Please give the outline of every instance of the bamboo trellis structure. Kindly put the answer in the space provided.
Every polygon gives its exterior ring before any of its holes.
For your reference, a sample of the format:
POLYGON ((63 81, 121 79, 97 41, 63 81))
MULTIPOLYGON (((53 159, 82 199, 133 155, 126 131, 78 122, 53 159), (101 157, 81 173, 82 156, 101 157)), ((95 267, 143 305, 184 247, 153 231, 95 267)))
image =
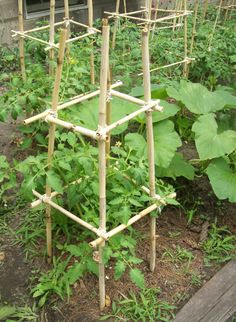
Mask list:
MULTIPOLYGON (((49 263, 51 261, 52 255, 52 228, 51 209, 54 208, 80 225, 96 234, 97 238, 90 242, 91 247, 98 248, 99 252, 98 264, 99 268, 99 287, 100 309, 105 308, 105 268, 103 260, 103 250, 106 242, 113 236, 119 233, 139 220, 159 209, 159 207, 167 204, 168 198, 175 198, 175 194, 166 195, 164 198, 156 194, 155 187, 154 141, 153 130, 152 114, 163 110, 159 100, 151 100, 150 66, 149 49, 149 31, 148 26, 145 26, 142 32, 142 55, 143 75, 144 99, 139 99, 123 93, 115 89, 122 84, 121 81, 110 85, 109 66, 109 51, 110 29, 107 20, 103 20, 102 39, 100 78, 100 88, 96 91, 75 97, 64 103, 59 103, 59 93, 66 48, 69 24, 65 22, 61 29, 57 64, 54 87, 52 98, 51 108, 39 114, 25 120, 25 124, 29 124, 38 120, 43 120, 49 124, 48 160, 47 165, 49 170, 52 166, 53 157, 55 146, 55 132, 57 126, 76 132, 93 139, 98 142, 99 159, 99 227, 96 227, 67 210, 53 201, 53 198, 61 194, 53 190, 47 182, 44 196, 33 189, 33 194, 38 199, 31 203, 32 209, 43 203, 46 205, 46 219, 47 251, 49 263), (106 161, 107 151, 107 143, 108 137, 113 129, 131 120, 142 113, 146 113, 149 174, 149 187, 142 186, 140 189, 152 197, 152 202, 148 207, 134 216, 125 224, 121 224, 107 232, 106 226, 106 170, 109 165, 106 161), (65 121, 58 118, 58 111, 87 100, 99 95, 99 101, 98 112, 99 118, 97 130, 91 130, 65 121), (139 106, 136 111, 131 113, 110 125, 108 103, 111 110, 111 101, 112 97, 117 97, 133 103, 139 106)), ((150 268, 153 272, 155 268, 156 244, 156 217, 150 216, 150 268)), ((80 184, 80 179, 70 184, 80 184)))
MULTIPOLYGON (((170 64, 168 64, 151 69, 150 72, 156 71, 174 66, 183 65, 183 76, 187 78, 188 70, 188 65, 192 62, 192 58, 188 57, 188 16, 193 13, 187 9, 187 0, 176 0, 175 5, 175 9, 161 9, 159 6, 159 1, 157 0, 154 6, 152 6, 152 0, 145 0, 145 6, 138 10, 134 11, 121 13, 120 10, 120 0, 116 0, 116 8, 115 12, 111 12, 105 11, 105 14, 107 14, 109 19, 115 19, 112 43, 112 48, 115 49, 115 44, 119 18, 125 18, 138 23, 140 25, 144 25, 148 26, 148 31, 153 30, 153 35, 156 28, 158 30, 169 28, 171 28, 173 32, 177 27, 184 25, 184 50, 183 59, 170 64), (163 23, 170 23, 170 24, 164 27, 159 25, 163 23), (158 13, 165 14, 161 17, 158 17, 158 13)), ((138 74, 138 76, 143 75, 143 72, 138 74)))
MULTIPOLYGON (((70 34, 68 31, 66 42, 67 49, 69 54, 69 45, 74 42, 93 35, 100 31, 93 27, 93 0, 87 0, 88 14, 88 25, 76 21, 70 17, 69 12, 69 0, 64 0, 64 17, 63 21, 55 23, 55 0, 50 0, 50 20, 49 25, 38 27, 28 30, 24 30, 23 9, 23 0, 18 0, 18 9, 19 31, 12 30, 12 37, 19 37, 19 41, 20 61, 21 71, 23 80, 26 80, 25 64, 24 41, 25 39, 29 39, 40 43, 47 47, 44 49, 49 52, 49 74, 53 76, 53 67, 54 53, 59 47, 59 43, 55 43, 55 34, 56 28, 62 26, 65 21, 68 25, 68 30, 70 30, 70 26, 73 25, 77 26, 86 30, 86 32, 80 35, 70 39, 70 34), (49 41, 46 41, 38 37, 32 36, 32 33, 44 31, 49 29, 49 41)), ((91 83, 95 85, 94 59, 93 48, 93 44, 91 44, 90 69, 91 83)))

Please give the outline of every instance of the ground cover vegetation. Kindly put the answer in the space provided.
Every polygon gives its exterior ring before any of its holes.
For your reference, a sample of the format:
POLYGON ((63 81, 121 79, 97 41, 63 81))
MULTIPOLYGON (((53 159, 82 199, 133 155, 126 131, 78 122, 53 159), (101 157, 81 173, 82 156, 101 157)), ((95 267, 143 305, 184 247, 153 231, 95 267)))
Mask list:
MULTIPOLYGON (((213 192, 220 201, 236 202, 236 100, 234 87, 236 59, 236 37, 233 27, 233 19, 218 25, 214 37, 214 46, 209 49, 209 37, 215 20, 215 9, 210 7, 206 21, 199 24, 192 56, 196 59, 189 71, 189 81, 182 78, 182 69, 178 67, 159 71, 152 75, 152 99, 159 99, 164 109, 164 113, 156 113, 153 118, 155 141, 156 187, 158 195, 165 196, 177 189, 183 179, 185 185, 199 177, 208 177, 213 192), (193 158, 185 155, 183 147, 187 144, 194 145, 196 150, 193 158)), ((33 149, 34 153, 26 158, 10 160, 4 155, 0 155, 0 230, 13 237, 14 242, 22 246, 29 261, 37 257, 45 258, 44 231, 44 205, 32 211, 26 207, 32 199, 32 188, 44 194, 46 180, 60 194, 56 199, 57 204, 64 206, 90 223, 98 225, 98 218, 93 215, 98 213, 98 175, 97 150, 92 143, 73 133, 58 129, 56 133, 56 150, 52 168, 48 171, 46 154, 48 125, 42 121, 26 127, 20 123, 17 143, 19 151, 33 149), (17 210, 24 213, 16 232, 7 230, 6 223, 17 210)), ((96 257, 87 243, 94 235, 81 229, 60 213, 53 211, 54 256, 52 268, 41 272, 37 270, 32 274, 31 293, 36 302, 34 308, 24 307, 0 306, 0 318, 9 321, 37 320, 39 308, 48 303, 56 303, 59 299, 69 302, 78 280, 89 274, 97 275, 96 257)), ((151 199, 138 188, 142 185, 148 186, 148 174, 146 148, 145 116, 141 115, 133 121, 114 130, 108 170, 108 203, 107 212, 109 228, 128 221, 131 216, 148 205, 151 199)), ((128 234, 123 233, 113 237, 105 249, 104 258, 107 267, 112 267, 112 278, 118 280, 127 275, 137 288, 141 289, 138 295, 131 291, 128 295, 121 294, 121 300, 112 303, 111 312, 102 319, 112 318, 116 320, 157 321, 171 321, 175 307, 183 299, 181 293, 172 304, 164 300, 160 289, 147 287, 142 268, 144 260, 138 251, 137 242, 143 238, 135 228, 129 228, 128 234)), ((19 73, 17 50, 0 49, 0 84, 5 88, 0 98, 0 122, 7 122, 10 116, 15 121, 48 108, 54 80, 48 76, 45 52, 40 45, 26 41, 27 80, 24 84, 19 73)), ((143 97, 142 78, 136 75, 141 68, 140 30, 130 21, 122 21, 119 26, 116 42, 116 50, 111 52, 111 64, 114 81, 120 79, 124 82, 123 90, 137 97, 143 97)), ((72 45, 64 67, 60 100, 63 101, 72 96, 87 92, 95 88, 90 82, 88 59, 91 51, 88 40, 72 45)), ((219 225, 216 218, 211 224, 209 233, 199 246, 204 255, 205 266, 210 266, 228 261, 235 254, 235 237, 227 227, 219 225)), ((171 34, 168 29, 151 35, 151 61, 153 67, 176 61, 176 57, 183 55, 183 49, 180 44, 181 30, 171 34)), ((201 286, 201 278, 191 268, 196 255, 191 251, 179 245, 175 248, 165 248, 161 257, 163 265, 181 266, 182 274, 191 275, 191 285, 201 286)), ((97 124, 97 98, 59 113, 63 119, 96 130, 97 124)), ((112 122, 135 110, 135 105, 113 98, 112 122)), ((190 210, 185 208, 185 200, 168 199, 168 203, 184 209, 189 227, 197 216, 201 201, 195 201, 190 210)), ((94 39, 96 75, 99 71, 101 37, 94 39)), ((172 238, 178 238, 178 232, 170 232, 172 238)), ((41 33, 41 37, 47 39, 47 33, 41 33)), ((155 216, 161 216, 161 207, 155 216)), ((192 22, 190 18, 189 25, 191 31, 192 22)), ((101 21, 96 21, 98 28, 101 21)))

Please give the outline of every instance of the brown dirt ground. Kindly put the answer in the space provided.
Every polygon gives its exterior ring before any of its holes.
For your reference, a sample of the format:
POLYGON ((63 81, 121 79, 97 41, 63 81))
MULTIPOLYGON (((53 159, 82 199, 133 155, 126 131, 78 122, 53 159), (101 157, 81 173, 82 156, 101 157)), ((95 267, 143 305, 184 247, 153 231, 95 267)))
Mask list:
MULTIPOLYGON (((148 238, 148 232, 149 226, 147 217, 135 225, 142 238, 137 249, 137 255, 144 260, 140 267, 144 273, 147 287, 157 287, 162 289, 161 297, 165 300, 176 305, 180 309, 183 305, 199 287, 193 286, 191 282, 191 274, 186 272, 186 264, 172 263, 162 258, 163 252, 167 249, 175 249, 178 245, 189 250, 194 254, 194 259, 189 266, 189 272, 200 275, 203 283, 210 279, 221 266, 217 265, 207 269, 203 264, 203 254, 198 244, 203 222, 200 216, 196 216, 191 225, 187 226, 186 216, 178 207, 166 207, 157 221, 157 259, 155 272, 151 273, 148 268, 149 251, 148 238), (174 233, 179 233, 175 238, 174 233)), ((46 269, 41 257, 32 263, 26 262, 22 248, 12 243, 13 239, 3 234, 0 238, 0 251, 5 252, 5 258, 0 267, 0 300, 10 304, 23 305, 32 302, 30 295, 30 271, 41 268, 46 269)), ((57 303, 57 309, 51 304, 47 306, 40 312, 39 322, 53 322, 72 321, 76 322, 99 321, 100 313, 98 307, 98 282, 95 276, 88 274, 74 285, 73 295, 67 304, 66 301, 57 303)), ((236 206, 227 202, 218 202, 212 193, 208 180, 204 177, 199 177, 193 183, 180 179, 178 183, 178 192, 179 198, 185 200, 185 208, 190 209, 196 200, 202 200, 198 208, 198 215, 203 215, 208 217, 209 222, 213 222, 217 218, 219 225, 227 225, 231 232, 236 234, 236 206)), ((131 282, 127 273, 117 282, 112 278, 113 272, 113 263, 111 262, 106 270, 106 291, 111 300, 115 300, 126 294, 131 290, 137 290, 131 282)), ((10 135, 16 130, 16 124, 11 123, 7 125, 0 124, 0 153, 7 154, 10 159, 18 156, 10 135)), ((9 225, 14 230, 17 224, 24 214, 19 212, 9 225)), ((189 154, 194 154, 191 146, 189 154)), ((110 312, 108 307, 105 313, 110 312)))

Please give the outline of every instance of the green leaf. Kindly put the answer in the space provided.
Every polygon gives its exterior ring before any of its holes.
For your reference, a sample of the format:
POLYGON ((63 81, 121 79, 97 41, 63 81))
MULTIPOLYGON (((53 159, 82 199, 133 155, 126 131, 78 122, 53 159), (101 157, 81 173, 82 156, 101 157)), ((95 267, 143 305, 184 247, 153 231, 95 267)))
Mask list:
POLYGON ((66 273, 66 275, 68 279, 70 285, 73 285, 77 280, 83 276, 84 270, 84 265, 81 263, 75 263, 66 273))
POLYGON ((7 318, 11 316, 15 313, 16 309, 15 307, 9 306, 1 306, 0 309, 0 319, 1 321, 6 319, 7 318))
POLYGON ((47 184, 51 187, 56 191, 60 193, 64 192, 63 191, 63 187, 62 182, 60 178, 53 170, 49 170, 47 173, 47 184))
POLYGON ((2 122, 6 122, 7 118, 7 110, 2 108, 0 112, 0 121, 2 122))
POLYGON ((178 89, 171 87, 167 88, 167 92, 169 96, 174 98, 178 101, 181 101, 186 107, 188 109, 193 113, 198 114, 206 114, 212 112, 218 111, 224 108, 228 104, 229 96, 225 94, 222 96, 220 91, 216 92, 211 92, 207 90, 207 88, 200 84, 196 84, 189 82, 181 81, 178 89))
POLYGON ((82 255, 83 253, 82 248, 79 246, 73 245, 69 245, 66 247, 66 251, 67 251, 72 255, 78 257, 82 255))
POLYGON ((174 123, 169 120, 165 120, 158 123, 154 124, 154 133, 155 155, 155 161, 156 165, 165 168, 167 168, 170 164, 173 158, 178 147, 179 147, 183 144, 182 143, 179 136, 175 130, 174 129, 174 123))
MULTIPOLYGON (((74 108, 70 110, 70 114, 63 119, 69 118, 70 122, 86 127, 93 130, 97 130, 98 120, 98 110, 99 102, 97 98, 88 101, 80 105, 78 109, 74 108)), ((111 122, 114 122, 135 111, 139 108, 136 105, 120 99, 114 98, 111 103, 112 106, 111 111, 111 122)), ((112 133, 114 135, 120 134, 126 130, 128 126, 128 123, 125 123, 113 130, 112 133)))
POLYGON ((125 136, 125 145, 129 147, 131 149, 135 151, 137 156, 140 157, 146 156, 147 152, 146 143, 146 141, 143 136, 137 133, 130 133, 125 136))
POLYGON ((171 104, 165 101, 160 100, 160 106, 164 107, 163 112, 159 112, 157 111, 153 113, 153 123, 162 121, 162 120, 166 119, 175 115, 179 112, 180 108, 179 106, 175 104, 171 104))
POLYGON ((143 205, 139 202, 136 200, 132 198, 129 198, 129 202, 133 205, 137 207, 143 207, 143 205))
POLYGON ((62 161, 58 161, 60 162, 58 163, 60 168, 64 169, 65 170, 71 171, 71 167, 69 163, 65 161, 61 160, 62 161))
POLYGON ((195 133, 195 138, 197 150, 201 159, 203 160, 216 158, 232 152, 236 147, 236 131, 229 130, 223 131, 225 132, 218 133, 218 127, 217 123, 215 119, 215 114, 209 114, 200 116, 197 120, 193 125, 192 129, 195 133))
POLYGON ((123 224, 127 224, 127 223, 130 218, 132 213, 131 212, 130 208, 127 206, 123 206, 125 207, 122 207, 120 211, 117 214, 117 216, 123 224))
POLYGON ((77 141, 76 135, 72 132, 69 132, 68 135, 67 140, 69 144, 73 147, 74 147, 77 141))
POLYGON ((222 158, 218 158, 220 159, 212 160, 211 162, 207 169, 207 174, 214 192, 216 195, 220 200, 229 199, 230 202, 236 202, 236 172, 232 170, 226 160, 222 158))
POLYGON ((129 274, 130 274, 131 281, 137 286, 140 288, 144 288, 145 284, 144 277, 143 273, 138 269, 134 268, 136 269, 131 269, 129 274))
POLYGON ((190 180, 193 180, 195 171, 193 166, 189 163, 183 159, 183 155, 180 153, 176 152, 168 168, 166 168, 156 167, 156 176, 159 177, 170 177, 174 179, 177 177, 181 177, 182 176, 190 180))
POLYGON ((117 261, 116 266, 115 264, 114 275, 115 280, 118 280, 122 276, 126 269, 126 264, 122 261, 117 261))

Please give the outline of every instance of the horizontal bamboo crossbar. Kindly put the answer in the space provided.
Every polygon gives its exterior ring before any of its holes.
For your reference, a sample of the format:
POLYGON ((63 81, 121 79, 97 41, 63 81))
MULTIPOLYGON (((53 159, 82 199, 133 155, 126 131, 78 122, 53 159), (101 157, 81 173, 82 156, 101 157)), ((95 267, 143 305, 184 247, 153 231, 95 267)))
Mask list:
POLYGON ((105 234, 100 231, 100 230, 96 228, 92 225, 83 220, 72 213, 68 211, 62 207, 58 205, 49 198, 44 195, 42 195, 36 191, 34 190, 33 189, 33 193, 36 197, 41 199, 43 203, 45 203, 49 205, 60 212, 79 224, 84 227, 95 233, 96 235, 106 239, 106 238, 105 234))
POLYGON ((70 22, 76 25, 86 28, 90 30, 90 29, 95 31, 96 33, 100 33, 102 32, 98 29, 93 27, 91 27, 85 24, 83 24, 72 19, 69 19, 69 23, 70 22))
MULTIPOLYGON (((100 89, 93 92, 85 94, 86 95, 80 95, 67 102, 59 104, 57 108, 58 112, 60 110, 62 110, 76 104, 81 103, 85 101, 95 97, 99 95, 100 93, 100 89)), ((43 112, 24 120, 24 124, 26 125, 41 119, 43 119, 52 112, 50 111, 52 110, 48 109, 43 112)), ((121 86, 122 84, 122 82, 121 81, 117 81, 117 82, 111 85, 111 88, 115 88, 121 86)))
POLYGON ((120 14, 118 13, 105 11, 105 15, 106 14, 110 15, 109 18, 118 17, 122 17, 127 18, 133 20, 144 22, 150 24, 156 23, 168 20, 172 20, 180 17, 184 17, 190 15, 191 13, 190 11, 186 11, 182 13, 178 13, 155 19, 152 20, 152 19, 141 18, 141 17, 130 16, 126 14, 120 14))
MULTIPOLYGON (((42 198, 36 200, 30 204, 30 208, 32 208, 32 209, 37 207, 41 204, 43 203, 42 198)), ((80 184, 82 181, 81 177, 80 179, 74 181, 64 187, 63 186, 63 190, 64 190, 70 186, 77 184, 80 184)), ((62 194, 62 193, 55 191, 51 193, 50 199, 51 199, 57 196, 62 194)))
MULTIPOLYGON (((186 63, 188 63, 188 64, 195 60, 196 59, 192 58, 186 57, 188 58, 181 60, 183 61, 180 61, 166 65, 155 68, 150 70, 150 72, 152 72, 163 69, 178 65, 186 63)), ((142 76, 143 74, 144 73, 139 73, 138 76, 142 76)))
MULTIPOLYGON (((95 31, 92 30, 82 35, 75 37, 76 38, 71 38, 66 41, 66 45, 67 44, 77 41, 95 34, 95 31)), ((57 49, 59 48, 59 44, 55 44, 57 45, 50 44, 49 46, 45 48, 45 51, 47 51, 49 50, 53 47, 57 49)))
POLYGON ((158 105, 159 101, 153 102, 155 101, 153 101, 148 104, 143 106, 143 107, 136 111, 113 123, 103 128, 97 132, 100 137, 103 137, 117 127, 129 121, 139 115, 150 110, 152 110, 152 108, 156 108, 154 109, 157 110, 161 112, 163 109, 162 107, 158 105))
POLYGON ((158 206, 157 204, 153 204, 130 219, 129 220, 127 223, 128 224, 122 224, 118 226, 110 231, 106 233, 105 233, 103 237, 100 237, 95 240, 91 242, 90 241, 90 246, 94 248, 98 247, 104 240, 104 239, 107 240, 124 230, 133 224, 138 221, 142 218, 149 214, 158 208, 158 206))
POLYGON ((89 137, 93 139, 98 139, 99 136, 98 136, 97 132, 80 126, 75 125, 69 122, 64 121, 59 119, 54 116, 51 116, 50 113, 47 117, 46 115, 45 121, 48 122, 61 126, 65 128, 89 137))
MULTIPOLYGON (((28 30, 24 31, 24 34, 36 32, 48 29, 50 28, 50 25, 45 25, 47 26, 38 27, 28 30)), ((66 22, 62 21, 60 22, 58 22, 54 24, 54 27, 56 27, 64 24, 66 22)), ((14 32, 16 31, 11 31, 14 32)))
MULTIPOLYGON (((59 44, 54 44, 36 37, 29 35, 29 33, 33 33, 33 32, 45 30, 50 28, 50 24, 46 26, 42 26, 42 27, 35 28, 25 31, 16 31, 12 30, 11 32, 13 33, 12 37, 20 36, 22 38, 27 38, 31 40, 36 41, 48 46, 45 49, 46 51, 51 49, 52 48, 58 49, 59 48, 59 44)), ((81 23, 77 22, 72 19, 68 19, 66 22, 68 23, 72 23, 81 27, 87 28, 88 32, 82 35, 72 38, 69 39, 65 42, 68 44, 92 35, 98 32, 101 33, 101 31, 97 29, 81 23)), ((62 25, 65 23, 65 21, 64 21, 53 24, 54 27, 62 25)))

